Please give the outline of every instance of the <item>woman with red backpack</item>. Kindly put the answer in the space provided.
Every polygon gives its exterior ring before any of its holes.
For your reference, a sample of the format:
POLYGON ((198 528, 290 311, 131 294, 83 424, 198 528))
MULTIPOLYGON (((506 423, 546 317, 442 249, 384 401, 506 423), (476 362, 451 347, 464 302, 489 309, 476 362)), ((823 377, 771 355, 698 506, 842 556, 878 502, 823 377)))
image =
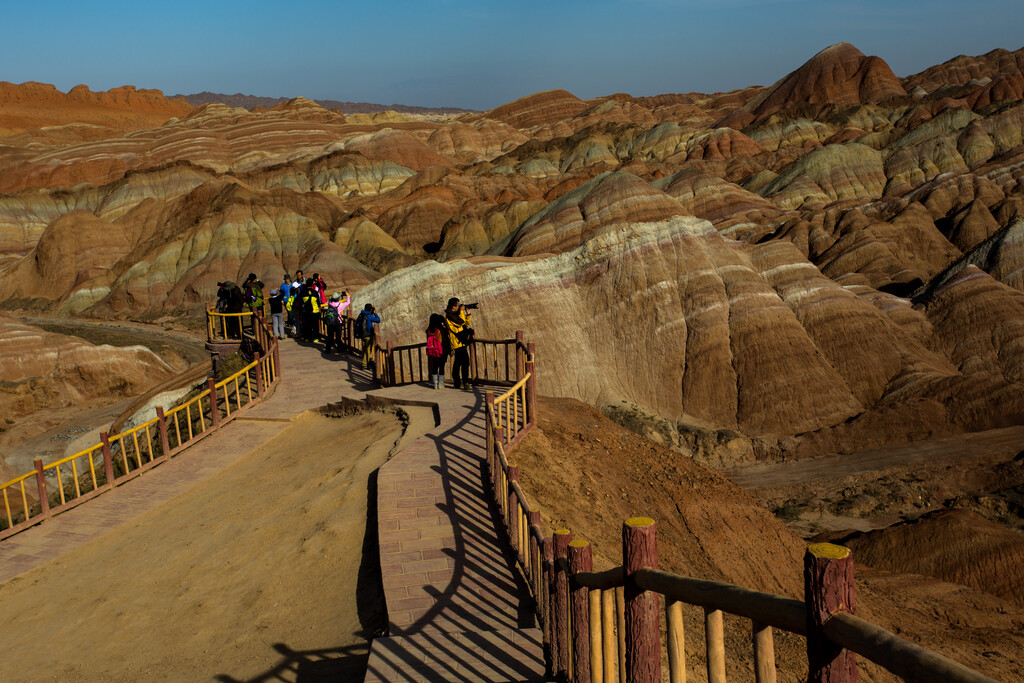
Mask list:
POLYGON ((428 359, 428 367, 433 383, 433 389, 442 389, 444 384, 444 375, 449 353, 447 342, 447 336, 444 332, 445 324, 444 317, 438 314, 431 314, 426 331, 426 348, 428 359))

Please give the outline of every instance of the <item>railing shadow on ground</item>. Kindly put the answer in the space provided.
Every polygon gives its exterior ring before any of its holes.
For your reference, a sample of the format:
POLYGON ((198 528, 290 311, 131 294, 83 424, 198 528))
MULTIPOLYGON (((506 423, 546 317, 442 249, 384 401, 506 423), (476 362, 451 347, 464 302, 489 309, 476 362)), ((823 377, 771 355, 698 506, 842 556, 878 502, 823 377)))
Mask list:
POLYGON ((510 629, 533 628, 535 624, 528 588, 504 548, 498 525, 493 524, 494 512, 483 493, 479 444, 467 443, 462 437, 482 415, 483 396, 474 391, 472 408, 463 419, 439 435, 429 436, 437 452, 439 464, 433 468, 442 478, 445 502, 436 504, 451 524, 453 540, 441 550, 444 555, 456 559, 451 576, 442 590, 426 585, 422 589, 434 602, 414 623, 393 629, 391 637, 406 637, 400 647, 391 647, 382 641, 381 657, 399 666, 434 680, 493 680, 496 671, 512 671, 529 678, 531 671, 522 661, 530 654, 510 636, 510 629), (492 661, 467 658, 465 642, 477 645, 492 661), (494 592, 496 588, 506 591, 504 595, 494 592), (501 562, 499 567, 493 566, 496 558, 501 562), (513 584, 503 577, 513 576, 513 584))

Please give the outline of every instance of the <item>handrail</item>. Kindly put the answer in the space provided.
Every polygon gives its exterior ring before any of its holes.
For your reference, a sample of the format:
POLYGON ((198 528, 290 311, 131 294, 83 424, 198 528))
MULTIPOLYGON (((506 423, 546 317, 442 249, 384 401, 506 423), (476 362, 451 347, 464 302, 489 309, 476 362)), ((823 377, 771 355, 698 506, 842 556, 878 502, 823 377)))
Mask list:
POLYGON ((156 417, 116 434, 101 434, 101 442, 75 453, 46 464, 37 458, 34 470, 0 484, 3 500, 0 516, 0 539, 7 538, 41 521, 86 501, 164 462, 234 418, 238 412, 261 401, 280 381, 279 345, 262 316, 250 312, 223 314, 208 310, 208 332, 213 330, 213 316, 254 316, 254 338, 258 351, 256 359, 220 382, 208 381, 208 387, 187 401, 164 412, 163 407, 156 407, 156 417), (55 479, 58 490, 52 493, 48 491, 47 476, 55 479), (35 491, 29 492, 25 483, 35 477, 35 491), (70 477, 61 470, 71 464, 70 477), (80 473, 78 460, 87 458, 80 473), (103 468, 98 468, 101 453, 103 468))
POLYGON ((519 467, 510 463, 507 454, 536 422, 536 405, 526 408, 525 429, 520 429, 515 410, 524 387, 535 393, 534 352, 518 335, 514 346, 528 368, 512 387, 496 398, 491 391, 485 394, 486 468, 490 492, 514 554, 532 592, 553 677, 566 680, 571 670, 574 681, 633 680, 626 668, 634 667, 660 681, 661 645, 657 600, 641 599, 644 595, 664 598, 671 682, 685 679, 685 659, 682 647, 683 603, 704 609, 708 681, 725 681, 725 643, 722 614, 729 613, 751 621, 755 679, 759 683, 776 681, 772 627, 807 637, 810 666, 809 681, 845 680, 843 671, 853 666, 850 653, 857 653, 907 680, 993 683, 989 678, 848 613, 829 607, 823 622, 816 620, 827 605, 851 604, 843 596, 853 586, 829 577, 852 576, 852 560, 847 549, 828 545, 812 546, 805 558, 805 601, 725 583, 681 576, 653 568, 650 558, 656 558, 656 524, 647 518, 628 519, 623 531, 623 565, 599 573, 591 570, 591 548, 585 541, 572 541, 569 530, 559 530, 549 537, 543 536, 540 511, 531 506, 519 482, 519 467))
POLYGON ((826 636, 838 645, 867 658, 908 681, 942 681, 946 683, 997 683, 992 679, 968 668, 940 654, 912 643, 876 625, 845 612, 841 612, 834 615, 824 623, 822 628, 826 636))

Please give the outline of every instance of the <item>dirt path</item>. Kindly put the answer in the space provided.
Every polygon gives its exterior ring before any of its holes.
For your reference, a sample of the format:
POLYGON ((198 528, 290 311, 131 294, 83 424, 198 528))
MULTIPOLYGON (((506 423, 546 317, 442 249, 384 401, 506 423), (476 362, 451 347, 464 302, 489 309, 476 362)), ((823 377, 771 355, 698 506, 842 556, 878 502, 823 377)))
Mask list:
POLYGON ((891 468, 918 468, 931 467, 948 462, 967 463, 974 460, 980 464, 1010 460, 1024 449, 1024 425, 935 440, 868 450, 847 454, 828 455, 783 462, 759 463, 730 469, 723 472, 736 484, 748 490, 755 490, 808 484, 864 474, 873 474, 891 468))
POLYGON ((344 680, 347 671, 361 671, 373 629, 383 626, 380 591, 363 559, 367 506, 373 473, 399 445, 403 426, 393 414, 368 413, 340 419, 306 414, 227 469, 163 505, 55 560, 0 584, 0 611, 9 625, 0 636, 0 647, 5 653, 0 679, 16 680, 236 680, 259 676, 279 666, 283 656, 321 660, 316 676, 344 680))

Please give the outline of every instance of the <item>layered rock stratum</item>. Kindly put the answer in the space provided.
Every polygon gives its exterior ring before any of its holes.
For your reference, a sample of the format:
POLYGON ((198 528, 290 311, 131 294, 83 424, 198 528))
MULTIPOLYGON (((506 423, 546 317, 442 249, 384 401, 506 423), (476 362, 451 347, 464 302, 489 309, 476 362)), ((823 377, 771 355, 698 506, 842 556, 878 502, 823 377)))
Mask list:
MULTIPOLYGON (((357 304, 372 300, 383 313, 385 334, 396 343, 418 341, 427 315, 452 294, 484 303, 474 323, 484 337, 501 337, 523 328, 536 340, 547 391, 606 407, 624 405, 651 416, 677 435, 714 434, 734 445, 724 459, 789 458, 985 429, 1024 421, 1024 100, 1018 87, 1022 50, 959 58, 903 79, 881 60, 844 43, 827 48, 774 84, 728 92, 580 98, 562 89, 529 95, 491 110, 433 121, 392 114, 348 117, 302 98, 250 110, 214 103, 176 113, 142 129, 131 115, 97 135, 48 132, 51 91, 39 86, 39 120, 0 141, 0 302, 7 308, 99 316, 151 318, 197 312, 215 296, 217 282, 254 272, 273 285, 285 271, 319 272, 333 288, 356 290, 357 304)), ((155 97, 133 90, 124 105, 151 113, 155 97)))
POLYGON ((0 412, 10 423, 15 419, 40 409, 89 404, 135 395, 174 375, 174 369, 149 349, 143 346, 117 347, 106 345, 95 345, 76 337, 48 332, 5 316, 0 316, 0 412))

